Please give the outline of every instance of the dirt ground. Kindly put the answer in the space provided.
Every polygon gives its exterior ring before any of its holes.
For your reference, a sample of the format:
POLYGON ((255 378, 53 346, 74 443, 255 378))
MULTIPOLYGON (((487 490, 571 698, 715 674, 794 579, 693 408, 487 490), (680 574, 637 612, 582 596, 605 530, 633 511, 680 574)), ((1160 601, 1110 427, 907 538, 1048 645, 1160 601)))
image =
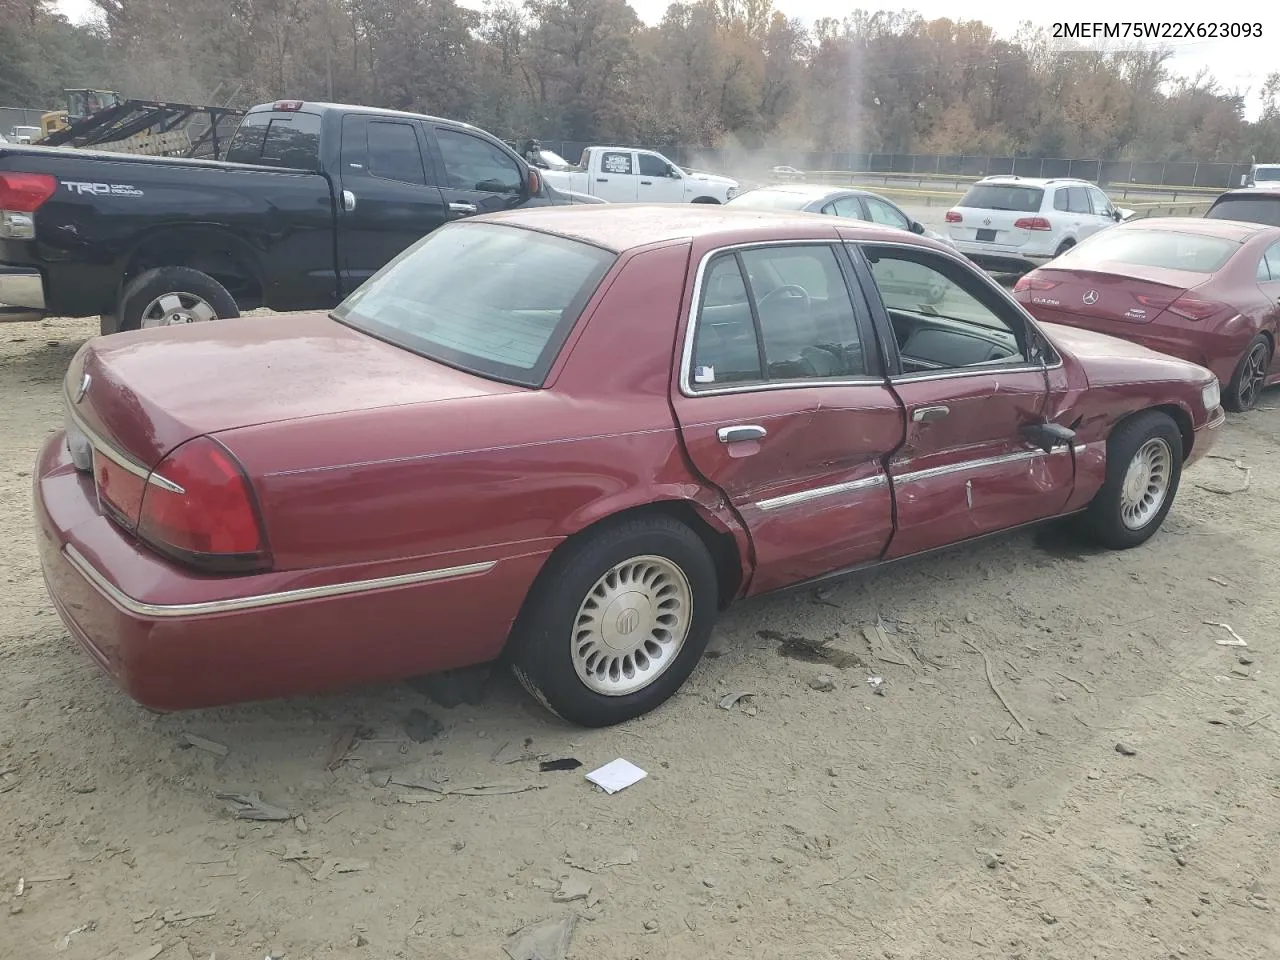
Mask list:
POLYGON ((1217 454, 1190 472, 1163 532, 1145 547, 1121 554, 1092 553, 1055 528, 1004 537, 832 586, 745 603, 722 620, 710 655, 681 694, 649 718, 591 733, 555 723, 505 679, 445 686, 480 702, 444 707, 423 683, 182 715, 152 716, 123 697, 64 632, 45 595, 30 526, 30 471, 38 443, 61 422, 58 385, 71 354, 95 328, 85 320, 0 327, 0 579, 0 958, 82 960, 500 958, 511 933, 538 920, 576 916, 570 958, 898 958, 1062 960, 1280 957, 1280 714, 1273 649, 1280 619, 1280 474, 1268 468, 1280 434, 1277 396, 1249 417, 1230 417, 1217 454), (648 778, 613 796, 595 790, 583 774, 619 756, 639 764, 648 778), (253 793, 298 819, 278 823, 238 820, 218 792, 253 793), (508 784, 522 793, 443 794, 402 785, 417 782, 442 790, 508 784), (546 773, 525 757, 581 760, 579 770, 546 773), (406 732, 427 725, 418 709, 444 728, 421 744, 406 732), (802 650, 831 638, 841 651, 825 661, 802 650), (722 710, 720 698, 745 690, 754 695, 722 710), (214 742, 190 748, 185 733, 214 742))

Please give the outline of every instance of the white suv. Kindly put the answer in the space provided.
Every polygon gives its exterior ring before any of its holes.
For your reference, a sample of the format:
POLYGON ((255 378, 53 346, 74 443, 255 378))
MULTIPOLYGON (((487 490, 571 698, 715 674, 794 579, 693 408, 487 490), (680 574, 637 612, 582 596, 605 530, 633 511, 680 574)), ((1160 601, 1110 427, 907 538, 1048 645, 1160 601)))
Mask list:
POLYGON ((1100 188, 1084 180, 1064 178, 1049 179, 994 176, 976 182, 957 205, 945 214, 948 232, 956 248, 982 267, 995 271, 1022 272, 1045 263, 1091 235, 1126 218, 1131 212, 1118 210, 1100 188))

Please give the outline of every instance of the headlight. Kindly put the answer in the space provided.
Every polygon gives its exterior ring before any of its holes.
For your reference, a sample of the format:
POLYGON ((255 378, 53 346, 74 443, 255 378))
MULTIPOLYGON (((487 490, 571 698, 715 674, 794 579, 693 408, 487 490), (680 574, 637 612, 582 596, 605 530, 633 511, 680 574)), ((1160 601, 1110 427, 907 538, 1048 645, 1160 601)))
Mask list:
POLYGON ((1220 385, 1216 377, 1202 387, 1202 398, 1206 410, 1211 412, 1217 409, 1220 404, 1220 385))
POLYGON ((726 199, 732 199, 737 196, 739 191, 737 187, 732 186, 727 189, 726 194, 726 199))

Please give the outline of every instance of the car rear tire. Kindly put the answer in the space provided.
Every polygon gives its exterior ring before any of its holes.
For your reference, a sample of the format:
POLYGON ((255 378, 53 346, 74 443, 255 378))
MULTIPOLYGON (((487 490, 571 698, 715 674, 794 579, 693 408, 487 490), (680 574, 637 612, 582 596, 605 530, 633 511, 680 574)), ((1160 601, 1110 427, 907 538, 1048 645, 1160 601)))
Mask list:
POLYGON ((1266 336, 1259 333, 1252 339, 1240 361, 1223 396, 1223 403, 1226 408, 1234 412, 1244 412, 1253 408, 1257 403, 1271 363, 1271 345, 1266 336))
POLYGON ((1159 529, 1172 505, 1179 486, 1183 461, 1183 441, 1178 426, 1168 415, 1158 411, 1146 411, 1121 422, 1113 431, 1107 442, 1106 478, 1085 514, 1087 528, 1094 539, 1110 549, 1128 549, 1144 543, 1159 529))
POLYGON ((718 612, 718 580, 715 562, 700 537, 686 525, 668 516, 623 521, 589 533, 550 560, 538 579, 512 636, 511 663, 515 676, 533 697, 564 720, 586 727, 604 727, 627 721, 653 710, 674 694, 694 670, 707 644, 718 612))
POLYGON ((240 316, 236 301, 223 285, 205 273, 187 267, 171 266, 145 271, 126 285, 116 312, 117 329, 123 331, 232 318, 240 316))

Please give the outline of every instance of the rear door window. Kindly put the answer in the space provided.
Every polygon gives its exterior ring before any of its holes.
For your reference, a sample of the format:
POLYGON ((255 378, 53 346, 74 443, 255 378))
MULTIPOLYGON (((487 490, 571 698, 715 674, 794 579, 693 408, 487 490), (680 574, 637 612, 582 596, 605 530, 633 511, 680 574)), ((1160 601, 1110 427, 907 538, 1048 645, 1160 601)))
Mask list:
POLYGON ((1068 203, 1068 212, 1083 214, 1092 214, 1093 212, 1090 202, 1088 192, 1085 187, 1068 187, 1067 191, 1068 203))
POLYGON ((264 112, 246 115, 232 138, 225 158, 230 162, 255 164, 311 170, 320 170, 320 153, 321 119, 320 115, 298 112, 264 112))
POLYGON ((411 123, 392 121, 370 120, 367 125, 367 142, 368 170, 371 175, 383 179, 419 185, 426 184, 422 154, 415 128, 411 123))

